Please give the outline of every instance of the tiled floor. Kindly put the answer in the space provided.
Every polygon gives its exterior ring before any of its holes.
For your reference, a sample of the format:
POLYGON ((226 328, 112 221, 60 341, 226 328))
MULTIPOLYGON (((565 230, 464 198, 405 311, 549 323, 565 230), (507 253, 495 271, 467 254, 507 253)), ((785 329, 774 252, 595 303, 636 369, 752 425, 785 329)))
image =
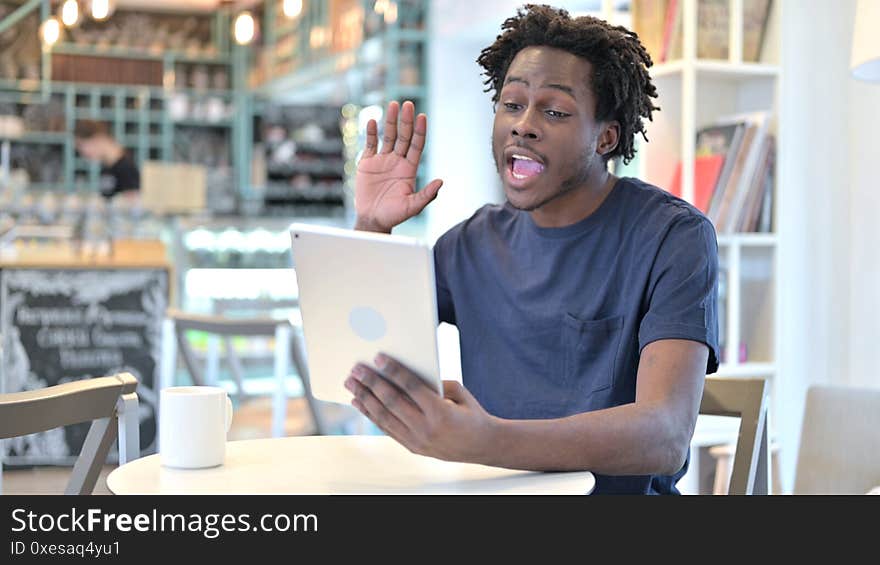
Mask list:
MULTIPOLYGON (((21 469, 4 468, 2 478, 2 494, 60 494, 64 492, 71 471, 70 467, 57 467, 44 466, 21 469)), ((236 411, 228 438, 232 440, 253 439, 270 436, 271 410, 271 400, 267 398, 254 398, 246 401, 236 411)), ((307 435, 313 433, 312 419, 304 399, 298 398, 289 400, 285 433, 289 436, 296 435, 307 435)), ((330 430, 338 433, 347 423, 357 421, 360 417, 354 409, 340 405, 326 404, 321 406, 330 430)), ((106 485, 106 477, 116 466, 107 464, 102 472, 95 487, 94 494, 111 494, 106 485)))

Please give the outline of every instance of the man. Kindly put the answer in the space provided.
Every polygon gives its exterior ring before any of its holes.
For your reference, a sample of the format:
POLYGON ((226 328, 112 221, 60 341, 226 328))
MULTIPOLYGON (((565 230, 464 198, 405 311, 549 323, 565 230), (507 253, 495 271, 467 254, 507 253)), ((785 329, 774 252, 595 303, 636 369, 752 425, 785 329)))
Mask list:
MULTIPOLYGON (((647 70, 652 62, 635 34, 590 17, 570 18, 566 11, 529 5, 504 23, 502 35, 478 57, 496 105, 493 133, 493 154, 508 202, 501 206, 486 206, 439 238, 434 250, 440 320, 456 324, 460 332, 463 385, 447 381, 441 399, 400 363, 379 353, 375 368, 358 364, 346 381, 355 407, 412 452, 444 459, 531 470, 591 470, 597 474, 596 493, 678 493, 675 484, 685 471, 705 375, 718 369, 716 301, 717 247, 713 226, 695 207, 637 179, 613 177, 606 169, 611 157, 632 158, 634 135, 644 132, 643 118, 651 118, 656 91, 647 70)), ((385 232, 422 210, 436 196, 442 183, 438 178, 414 193, 414 178, 426 137, 426 119, 409 103, 389 105, 380 150, 375 122, 368 123, 366 146, 356 177, 357 228, 385 232)))
POLYGON ((140 187, 140 173, 135 163, 127 154, 124 147, 119 144, 108 132, 103 123, 89 120, 78 121, 74 130, 75 144, 76 150, 86 159, 100 162, 102 166, 100 181, 100 189, 103 196, 109 199, 118 194, 129 191, 137 191, 140 187))

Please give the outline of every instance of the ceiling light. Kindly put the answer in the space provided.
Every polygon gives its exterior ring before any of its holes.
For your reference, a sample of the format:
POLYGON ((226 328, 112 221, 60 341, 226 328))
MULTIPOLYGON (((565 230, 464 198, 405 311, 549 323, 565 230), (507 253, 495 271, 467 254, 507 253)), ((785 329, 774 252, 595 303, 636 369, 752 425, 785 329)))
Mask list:
POLYGON ((50 47, 56 43, 59 40, 61 32, 61 26, 58 19, 54 17, 50 17, 40 25, 40 35, 44 44, 50 47))
POLYGON ((301 14, 303 6, 303 0, 283 0, 283 6, 282 4, 283 13, 286 17, 292 19, 297 17, 301 14))
POLYGON ((242 45, 249 44, 254 38, 256 30, 256 23, 251 13, 246 11, 239 14, 234 21, 234 37, 236 42, 242 45))
POLYGON ((90 7, 90 12, 91 16, 94 20, 101 21, 106 20, 111 14, 114 9, 110 0, 91 0, 90 7))
POLYGON ((79 23, 80 17, 80 12, 77 0, 64 0, 61 6, 60 12, 61 22, 67 27, 72 27, 79 23))

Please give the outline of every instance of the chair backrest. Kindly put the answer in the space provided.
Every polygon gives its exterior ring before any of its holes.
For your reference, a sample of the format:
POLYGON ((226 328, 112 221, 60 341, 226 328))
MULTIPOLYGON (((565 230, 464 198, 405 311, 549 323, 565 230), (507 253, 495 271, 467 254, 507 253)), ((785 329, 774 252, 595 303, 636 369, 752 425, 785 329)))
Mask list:
MULTIPOLYGON (((186 337, 188 331, 200 331, 215 335, 223 338, 230 367, 239 388, 239 394, 243 393, 243 373, 241 362, 236 353, 231 340, 232 337, 247 336, 277 337, 279 325, 289 325, 288 323, 268 317, 246 318, 229 318, 224 316, 195 314, 169 308, 166 312, 166 319, 173 327, 175 345, 169 342, 165 343, 166 347, 176 346, 195 385, 204 385, 208 381, 196 360, 196 355, 186 337)), ((169 382, 162 386, 170 386, 169 382)))
POLYGON ((284 322, 270 317, 258 317, 244 318, 197 314, 185 312, 176 309, 168 308, 166 315, 169 319, 173 320, 178 331, 198 330, 223 336, 274 336, 277 325, 284 322))
POLYGON ((297 298, 285 299, 253 298, 213 298, 214 312, 219 315, 224 316, 236 311, 255 312, 267 312, 273 310, 298 308, 299 302, 297 298))
POLYGON ((880 389, 873 389, 833 386, 812 386, 808 390, 804 413, 796 470, 794 494, 863 494, 880 485, 880 389))
MULTIPOLYGON (((268 316, 243 318, 218 315, 204 315, 185 312, 175 309, 167 309, 166 320, 173 327, 174 341, 165 342, 169 347, 176 344, 188 372, 196 385, 202 385, 207 382, 204 373, 196 360, 196 356, 185 335, 186 331, 195 330, 217 335, 223 337, 230 369, 238 385, 239 393, 243 393, 243 370, 230 338, 234 336, 271 336, 276 338, 276 367, 279 361, 279 355, 283 357, 290 356, 303 385, 305 396, 318 435, 324 435, 327 431, 325 420, 316 399, 312 396, 301 337, 297 336, 288 320, 279 320, 268 316)), ((273 417, 273 434, 277 436, 282 434, 284 422, 273 417)), ((275 405, 286 403, 284 388, 280 387, 276 391, 275 405)), ((170 367, 169 374, 163 378, 163 386, 170 386, 173 380, 170 367)), ((295 305, 296 301, 283 303, 287 306, 295 305)), ((275 412, 280 415, 283 411, 276 408, 275 412)))
POLYGON ((734 455, 728 495, 768 494, 770 481, 769 470, 769 455, 767 431, 767 380, 760 378, 732 378, 706 377, 699 414, 735 417, 741 418, 736 448, 734 455))
POLYGON ((92 492, 111 445, 116 438, 118 421, 120 446, 119 450, 120 464, 138 457, 140 449, 137 412, 136 379, 129 372, 111 376, 88 379, 53 386, 37 390, 0 394, 0 440, 46 431, 58 427, 90 421, 92 424, 73 469, 65 494, 88 494, 92 492))

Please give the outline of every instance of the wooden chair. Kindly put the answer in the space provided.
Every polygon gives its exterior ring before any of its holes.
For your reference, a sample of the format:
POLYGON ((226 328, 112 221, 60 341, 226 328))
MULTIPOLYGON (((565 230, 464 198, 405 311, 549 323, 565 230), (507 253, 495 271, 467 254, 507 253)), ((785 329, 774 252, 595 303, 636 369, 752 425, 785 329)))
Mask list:
POLYGON ((46 431, 58 427, 90 421, 92 424, 74 466, 65 494, 90 494, 93 490, 110 448, 118 433, 120 465, 139 457, 140 451, 137 387, 137 381, 129 372, 111 376, 87 379, 53 386, 37 390, 0 394, 0 440, 46 431))
POLYGON ((303 355, 295 343, 291 324, 287 321, 267 317, 245 318, 192 314, 169 308, 166 316, 163 341, 162 387, 173 386, 178 348, 183 362, 196 385, 213 384, 208 382, 185 335, 187 331, 194 330, 203 331, 220 337, 224 340, 226 358, 236 383, 239 395, 243 394, 243 372, 240 360, 235 352, 231 338, 235 336, 262 336, 275 338, 274 365, 276 385, 273 397, 272 424, 272 436, 283 437, 287 406, 286 382, 290 360, 294 363, 297 372, 301 379, 306 400, 318 435, 327 433, 324 420, 311 391, 303 355))
POLYGON ((880 389, 814 385, 808 389, 804 413, 795 475, 794 494, 863 494, 880 485, 880 389))
POLYGON ((706 377, 700 409, 700 414, 741 418, 727 493, 733 495, 769 494, 770 478, 767 408, 768 385, 766 379, 729 378, 706 377))

